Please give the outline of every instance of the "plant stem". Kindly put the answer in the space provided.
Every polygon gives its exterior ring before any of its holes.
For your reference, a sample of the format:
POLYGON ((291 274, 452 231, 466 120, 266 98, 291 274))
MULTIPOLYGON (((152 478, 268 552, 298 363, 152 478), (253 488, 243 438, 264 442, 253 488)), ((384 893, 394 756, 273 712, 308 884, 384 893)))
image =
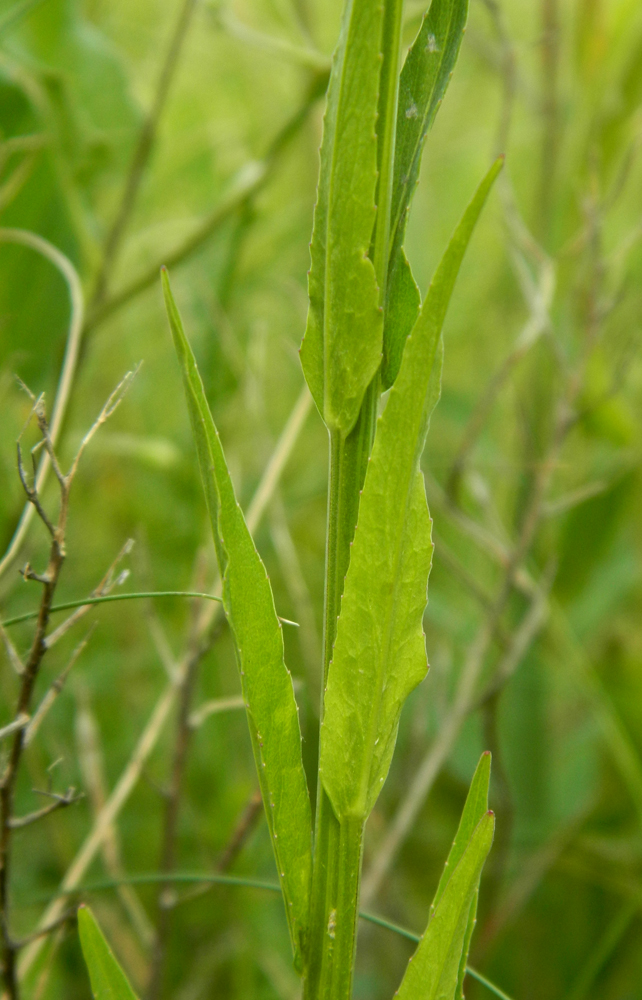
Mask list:
POLYGON ((126 229, 134 210, 140 188, 155 142, 159 124, 176 71, 186 36, 195 7, 195 0, 183 0, 179 15, 166 52, 159 78, 153 104, 142 125, 117 213, 106 239, 101 263, 96 280, 91 303, 92 311, 102 305, 107 293, 108 282, 123 241, 126 229))
MULTIPOLYGON (((323 997, 350 997, 358 893, 358 875, 360 868, 360 856, 356 865, 356 879, 353 884, 353 896, 348 906, 341 868, 346 850, 344 833, 320 780, 318 784, 311 902, 310 943, 304 990, 304 1000, 319 1000, 323 997), (335 959, 339 955, 347 968, 334 974, 335 959), (342 993, 333 993, 333 980, 341 982, 342 993), (351 950, 349 960, 346 949, 348 941, 351 950), (341 949, 335 948, 335 941, 341 942, 341 949), (343 902, 339 905, 339 892, 343 902)), ((322 719, 325 688, 334 644, 343 586, 350 559, 350 549, 357 519, 360 492, 362 488, 373 438, 380 387, 377 375, 366 392, 357 424, 345 440, 337 433, 330 435, 330 458, 324 623, 324 666, 321 709, 322 719)))
POLYGON ((351 995, 358 917, 359 888, 361 872, 364 823, 361 818, 351 818, 341 821, 338 850, 338 874, 336 900, 336 907, 330 914, 327 933, 332 951, 332 973, 329 996, 333 998, 349 1000, 351 995))
MULTIPOLYGON (((319 777, 318 785, 311 901, 310 944, 304 988, 304 1000, 349 1000, 352 989, 364 825, 361 819, 337 820, 319 777)), ((359 500, 373 443, 381 383, 378 372, 366 392, 357 423, 344 441, 337 432, 330 435, 330 463, 324 621, 324 665, 320 715, 323 720, 325 686, 335 640, 341 599, 358 514, 359 500)), ((398 97, 402 0, 386 0, 382 41, 383 56, 378 129, 378 208, 372 247, 372 256, 379 289, 379 302, 382 307, 386 296, 398 97)))

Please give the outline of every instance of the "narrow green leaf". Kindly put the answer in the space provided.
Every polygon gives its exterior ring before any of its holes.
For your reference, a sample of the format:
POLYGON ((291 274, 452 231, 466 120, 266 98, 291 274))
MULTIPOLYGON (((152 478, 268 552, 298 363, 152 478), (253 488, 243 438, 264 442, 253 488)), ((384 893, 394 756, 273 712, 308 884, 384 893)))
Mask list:
MULTIPOLYGON (((447 859, 430 911, 432 916, 442 896, 449 879, 460 860, 477 826, 488 810, 488 799, 491 765, 491 752, 484 752, 481 757, 471 783, 455 838, 447 859)), ((477 890, 472 899, 460 960, 457 987, 455 1000, 463 1000, 463 988, 471 939, 475 927, 478 897, 477 890)))
POLYGON ((311 810, 301 751, 301 734, 291 675, 284 662, 282 630, 276 614, 270 583, 237 501, 217 430, 213 422, 197 366, 170 289, 167 273, 163 270, 162 281, 171 330, 183 375, 184 385, 223 584, 223 605, 234 639, 253 749, 296 961, 300 967, 306 932, 311 864, 311 810))
POLYGON ((383 319, 373 264, 369 257, 376 212, 377 152, 375 126, 378 107, 383 5, 375 0, 351 0, 346 4, 339 42, 334 56, 325 115, 319 181, 311 247, 311 268, 309 276, 310 308, 300 357, 304 373, 317 406, 329 428, 347 434, 356 421, 365 391, 381 363, 383 319))
POLYGON ((488 811, 481 819, 442 894, 437 907, 415 952, 409 962, 401 985, 395 996, 402 1000, 454 1000, 458 984, 461 956, 467 934, 472 903, 476 893, 484 863, 492 845, 494 829, 494 815, 488 811))
POLYGON ((385 308, 384 351, 382 382, 384 389, 392 385, 398 373, 405 341, 414 324, 420 308, 420 295, 403 249, 408 211, 418 178, 424 141, 444 96, 458 56, 468 11, 468 0, 433 0, 404 64, 400 80, 390 238, 391 247, 385 308))
POLYGON ((91 910, 85 906, 81 906, 78 911, 78 928, 83 955, 88 969, 94 1000, 138 1000, 132 989, 123 970, 115 957, 100 928, 91 910))
POLYGON ((397 127, 403 5, 403 0, 385 0, 382 39, 382 56, 380 81, 379 107, 376 125, 377 137, 377 166, 378 176, 376 198, 377 210, 375 230, 371 254, 379 287, 380 305, 385 298, 388 267, 397 127))
POLYGON ((468 957, 473 933, 475 928, 479 894, 479 888, 477 888, 473 896, 467 920, 466 930, 462 947, 457 977, 457 983, 455 993, 455 1000, 464 1000, 464 983, 468 967, 468 957))
POLYGON ((407 339, 400 371, 376 430, 375 440, 360 502, 359 515, 342 601, 333 656, 329 668, 321 736, 320 773, 337 817, 368 816, 384 782, 392 756, 401 708, 408 694, 424 676, 427 668, 422 621, 432 554, 431 529, 420 462, 432 409, 438 397, 441 329, 464 252, 489 191, 502 163, 498 160, 484 178, 454 234, 438 268, 412 333, 407 339))
POLYGON ((473 777, 462 813, 458 829, 450 851, 431 906, 431 915, 436 908, 451 875, 463 854, 470 839, 479 822, 488 810, 488 798, 491 768, 491 755, 488 751, 482 754, 473 777))

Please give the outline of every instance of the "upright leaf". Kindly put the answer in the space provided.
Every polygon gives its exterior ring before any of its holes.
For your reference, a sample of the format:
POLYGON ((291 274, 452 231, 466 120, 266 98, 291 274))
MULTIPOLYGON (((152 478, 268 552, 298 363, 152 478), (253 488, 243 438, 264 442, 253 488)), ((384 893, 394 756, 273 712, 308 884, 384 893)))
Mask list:
MULTIPOLYGON (((455 838, 447 859, 431 908, 430 915, 434 914, 448 882, 463 854, 477 826, 488 810, 488 796, 490 779, 491 759, 491 752, 484 752, 481 757, 471 783, 455 838)), ((463 1000, 463 986, 471 940, 475 925, 478 899, 478 887, 473 895, 469 912, 466 931, 461 951, 455 1000, 463 1000)))
POLYGON ((467 16, 468 0, 433 0, 404 64, 400 81, 390 235, 391 248, 385 309, 383 380, 384 389, 392 385, 398 373, 405 341, 416 320, 420 306, 420 296, 403 249, 408 211, 418 178, 424 142, 445 93, 458 56, 467 16))
POLYGON ((333 656, 329 668, 321 735, 320 776, 338 818, 368 816, 386 778, 394 747, 401 708, 408 694, 424 676, 427 668, 422 622, 432 553, 430 523, 420 462, 431 412, 438 394, 433 377, 444 318, 464 252, 489 191, 502 163, 498 160, 484 178, 452 238, 435 275, 413 332, 407 339, 400 371, 376 430, 375 440, 360 502, 359 515, 342 601, 333 656))
POLYGON ((300 966, 306 933, 311 862, 311 810, 302 759, 300 727, 291 676, 285 664, 281 626, 277 617, 269 580, 237 502, 217 430, 213 421, 197 366, 170 289, 167 273, 162 271, 163 289, 174 343, 181 366, 186 396, 223 584, 223 605, 234 639, 252 744, 296 961, 300 966))
POLYGON ((451 875, 463 854, 474 831, 482 818, 488 810, 488 799, 491 765, 491 755, 488 751, 482 754, 472 779, 456 835, 450 851, 431 906, 431 915, 435 910, 451 875))
POLYGON ((311 248, 308 321, 301 351, 301 362, 310 390, 328 427, 346 435, 356 421, 365 390, 381 364, 383 321, 373 263, 368 257, 376 214, 377 154, 375 127, 378 106, 381 57, 382 4, 376 0, 350 0, 345 8, 339 42, 334 56, 324 124, 320 172, 311 248))
POLYGON ((465 850, 444 889, 436 909, 416 950, 409 962, 401 985, 395 996, 402 1000, 454 1000, 458 986, 460 963, 467 933, 472 901, 476 893, 483 866, 492 844, 494 828, 494 815, 488 811, 480 820, 465 850))
POLYGON ((81 906, 78 911, 78 928, 83 955, 88 969, 94 1000, 138 1000, 129 983, 126 976, 106 940, 91 910, 85 906, 81 906))

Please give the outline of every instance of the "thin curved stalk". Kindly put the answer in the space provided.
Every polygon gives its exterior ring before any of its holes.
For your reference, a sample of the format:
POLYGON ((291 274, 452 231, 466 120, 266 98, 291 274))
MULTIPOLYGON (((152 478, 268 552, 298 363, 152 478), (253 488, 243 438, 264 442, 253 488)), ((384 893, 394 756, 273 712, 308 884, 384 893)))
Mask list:
MULTIPOLYGON (((10 228, 0 228, 0 242, 19 244, 31 248, 49 260, 63 276, 69 291, 71 314, 64 357, 54 405, 51 418, 50 435, 52 446, 56 446, 67 408, 77 366, 84 322, 84 297, 81 283, 78 273, 68 257, 46 239, 30 231, 10 228)), ((31 503, 26 503, 22 515, 6 552, 0 561, 0 579, 17 555, 27 533, 35 508, 31 503)), ((36 477, 35 488, 38 493, 42 493, 50 467, 49 453, 44 451, 36 477)))

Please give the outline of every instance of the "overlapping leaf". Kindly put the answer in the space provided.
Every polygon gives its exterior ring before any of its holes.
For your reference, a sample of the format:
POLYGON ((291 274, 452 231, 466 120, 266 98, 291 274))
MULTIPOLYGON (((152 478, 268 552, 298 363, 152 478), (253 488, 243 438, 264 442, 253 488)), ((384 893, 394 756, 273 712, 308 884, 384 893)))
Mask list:
POLYGON ((468 0, 433 0, 404 64, 400 79, 390 237, 391 248, 385 309, 384 348, 382 379, 384 389, 392 385, 398 373, 405 341, 415 322, 420 308, 420 296, 403 249, 408 211, 418 178, 424 142, 445 93, 457 59, 467 17, 468 0))
POLYGON ((301 350, 301 362, 308 385, 327 426, 346 435, 356 421, 364 393, 381 362, 383 325, 373 264, 368 256, 376 213, 377 153, 375 126, 378 106, 381 53, 382 4, 368 0, 352 0, 346 5, 338 47, 334 56, 324 124, 320 173, 311 249, 308 322, 301 350))
POLYGON ((492 844, 494 829, 494 815, 488 811, 478 823, 458 863, 447 882, 416 951, 409 961, 401 986, 395 995, 399 1000, 454 1000, 458 988, 461 958, 468 932, 471 909, 477 890, 483 866, 492 844))
POLYGON ((82 950, 89 974, 94 1000, 137 1000, 136 995, 131 987, 123 970, 115 957, 100 928, 91 910, 85 906, 81 906, 78 911, 78 927, 82 950))
POLYGON ((163 287, 173 338, 180 364, 222 579, 224 608, 234 639, 252 743, 296 960, 299 966, 306 932, 311 861, 311 811, 301 752, 301 735, 291 676, 284 662, 281 626, 276 614, 270 583, 238 504, 217 430, 212 418, 195 361, 170 290, 167 274, 163 271, 163 287))
POLYGON ((378 425, 359 507, 359 516, 344 590, 333 657, 329 667, 321 736, 320 775, 337 817, 356 816, 365 818, 372 808, 385 779, 392 756, 401 708, 408 694, 425 675, 427 665, 422 623, 432 551, 429 514, 419 465, 431 412, 437 397, 434 376, 444 318, 464 252, 489 191, 502 163, 498 160, 485 177, 454 234, 438 268, 412 334, 408 337, 399 374, 378 425))

